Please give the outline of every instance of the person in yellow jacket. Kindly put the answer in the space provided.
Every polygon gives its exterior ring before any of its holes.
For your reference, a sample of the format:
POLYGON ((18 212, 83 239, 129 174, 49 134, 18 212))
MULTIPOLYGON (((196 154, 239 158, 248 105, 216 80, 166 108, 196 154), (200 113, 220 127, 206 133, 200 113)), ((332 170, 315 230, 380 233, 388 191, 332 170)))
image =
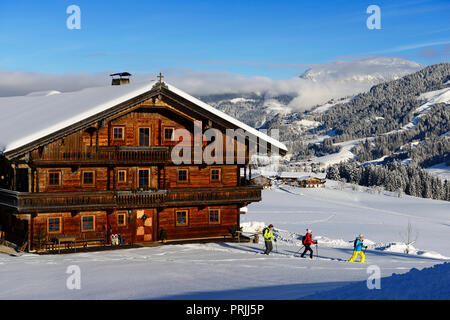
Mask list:
POLYGON ((360 263, 364 263, 365 259, 365 255, 361 248, 363 248, 367 249, 367 246, 364 246, 363 242, 364 238, 363 235, 358 235, 360 236, 356 238, 354 242, 354 249, 353 254, 349 261, 350 262, 354 262, 358 255, 361 257, 360 263))
POLYGON ((269 255, 273 248, 272 241, 273 239, 276 243, 276 240, 273 234, 273 225, 271 224, 266 228, 264 229, 264 233, 263 235, 265 243, 266 250, 265 250, 264 254, 269 255))

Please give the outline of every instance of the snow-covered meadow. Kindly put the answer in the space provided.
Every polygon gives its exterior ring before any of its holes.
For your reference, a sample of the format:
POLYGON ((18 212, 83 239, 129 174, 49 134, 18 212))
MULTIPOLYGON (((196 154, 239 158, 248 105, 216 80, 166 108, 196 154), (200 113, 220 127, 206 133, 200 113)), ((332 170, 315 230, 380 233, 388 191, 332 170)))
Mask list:
MULTIPOLYGON (((264 244, 223 243, 172 245, 123 250, 48 256, 28 254, 17 257, 0 254, 0 299, 271 299, 282 299, 321 298, 326 297, 329 290, 357 285, 359 290, 347 289, 340 298, 352 298, 352 291, 361 296, 362 285, 368 278, 367 267, 373 265, 380 267, 382 277, 408 273, 412 269, 422 270, 447 261, 450 256, 450 203, 380 192, 360 187, 328 182, 326 189, 304 189, 282 186, 263 192, 263 201, 249 205, 247 214, 242 216, 244 231, 257 231, 270 222, 275 225, 275 234, 278 239, 270 256, 262 255, 264 244), (301 247, 300 237, 308 227, 313 230, 313 237, 319 241, 318 259, 300 258, 297 253, 301 247), (352 241, 360 233, 365 235, 368 247, 365 264, 347 262, 352 252, 352 241), (70 275, 66 273, 68 266, 79 266, 81 273, 81 290, 69 290, 65 284, 70 275), (405 254, 405 234, 409 222, 417 241, 410 247, 410 254, 405 254)), ((396 293, 395 298, 408 298, 408 282, 403 282, 402 290, 396 293)), ((447 268, 437 274, 444 282, 450 277, 442 277, 442 272, 449 272, 447 268)), ((436 281, 431 283, 448 287, 449 283, 436 281)), ((410 279, 410 287, 412 293, 417 285, 410 279)), ((380 281, 383 288, 384 279, 380 281)))

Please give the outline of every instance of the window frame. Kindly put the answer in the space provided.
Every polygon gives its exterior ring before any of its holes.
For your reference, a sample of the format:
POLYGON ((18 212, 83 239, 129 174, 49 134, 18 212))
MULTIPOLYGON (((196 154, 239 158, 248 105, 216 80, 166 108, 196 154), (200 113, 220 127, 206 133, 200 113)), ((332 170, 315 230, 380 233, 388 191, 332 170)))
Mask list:
POLYGON ((190 174, 189 169, 181 168, 182 169, 177 169, 177 183, 184 184, 189 184, 190 174), (185 171, 186 173, 186 180, 180 180, 180 173, 181 171, 185 171))
POLYGON ((189 225, 189 210, 187 209, 176 209, 175 212, 175 226, 178 227, 188 227, 189 225), (185 219, 186 222, 182 224, 178 223, 178 213, 185 213, 186 216, 185 219))
POLYGON ((113 126, 112 129, 112 140, 117 141, 124 141, 125 139, 125 127, 123 126, 113 126), (115 130, 120 128, 122 137, 120 138, 116 138, 115 134, 115 130))
POLYGON ((58 234, 62 233, 62 217, 47 217, 47 233, 50 234, 58 234), (59 230, 57 231, 51 231, 50 228, 50 220, 59 220, 59 230))
POLYGON ((213 225, 217 225, 221 224, 221 209, 219 208, 208 208, 208 220, 209 224, 213 225), (211 212, 213 211, 217 211, 217 221, 211 221, 211 212))
POLYGON ((210 183, 222 183, 222 168, 211 168, 210 171, 210 183), (219 171, 218 174, 218 179, 216 180, 213 179, 213 170, 217 170, 219 171))
POLYGON ((117 212, 116 215, 117 220, 116 223, 117 221, 117 226, 120 227, 126 227, 127 225, 127 213, 125 212, 117 212), (119 217, 122 216, 123 216, 123 221, 122 225, 119 221, 119 217))
POLYGON ((47 175, 48 179, 48 187, 58 187, 62 185, 62 171, 60 170, 49 170, 47 175), (52 174, 58 174, 58 184, 50 184, 51 180, 50 175, 52 174))
POLYGON ((123 184, 127 183, 127 173, 128 173, 126 169, 119 169, 117 172, 117 183, 119 184, 123 184), (122 182, 120 179, 120 173, 124 172, 122 173, 124 173, 124 179, 122 182))
POLYGON ((82 185, 85 186, 92 187, 96 185, 96 174, 95 170, 82 170, 82 177, 81 175, 82 185), (85 180, 85 174, 87 173, 92 173, 92 183, 86 183, 85 180))
POLYGON ((136 185, 137 183, 137 188, 142 189, 146 188, 150 188, 151 184, 151 169, 149 168, 138 168, 137 171, 137 178, 136 185), (141 179, 140 178, 140 172, 142 171, 147 171, 148 173, 148 183, 147 187, 141 187, 140 184, 141 179))
POLYGON ((82 216, 81 217, 81 232, 94 232, 96 229, 96 219, 95 215, 84 215, 82 216), (84 223, 83 219, 88 217, 92 217, 93 221, 92 222, 92 229, 86 230, 84 228, 84 223))
POLYGON ((138 134, 137 133, 138 142, 138 146, 143 147, 150 147, 152 144, 151 137, 152 139, 152 130, 151 126, 142 126, 144 127, 139 127, 137 128, 138 134), (141 145, 141 129, 147 129, 149 130, 148 139, 148 145, 141 145))
POLYGON ((163 140, 166 142, 174 142, 175 140, 175 127, 170 127, 168 126, 166 127, 167 126, 163 127, 163 140), (172 130, 172 135, 170 139, 167 139, 166 136, 166 132, 167 128, 168 130, 172 130))

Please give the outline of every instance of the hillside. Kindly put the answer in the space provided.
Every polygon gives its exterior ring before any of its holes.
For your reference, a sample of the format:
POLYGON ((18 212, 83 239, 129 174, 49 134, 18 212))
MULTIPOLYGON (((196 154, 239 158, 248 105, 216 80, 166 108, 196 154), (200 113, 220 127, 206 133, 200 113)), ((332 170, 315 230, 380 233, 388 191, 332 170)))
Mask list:
MULTIPOLYGON (((321 168, 343 161, 352 160, 364 165, 385 165, 394 161, 420 168, 425 168, 444 163, 450 164, 450 85, 450 62, 427 67, 420 71, 396 80, 373 86, 370 91, 350 98, 343 98, 339 100, 333 100, 306 113, 294 113, 283 115, 278 115, 263 125, 264 129, 280 129, 281 137, 289 147, 291 153, 290 162, 295 163, 310 159, 321 168), (313 123, 309 128, 300 127, 299 123, 313 123)), ((441 171, 440 177, 447 177, 441 171)))
POLYGON ((332 99, 338 99, 345 96, 352 96, 367 91, 374 85, 398 79, 406 75, 420 70, 423 66, 414 62, 398 58, 375 57, 359 60, 339 61, 314 65, 309 68, 300 76, 292 79, 268 81, 266 87, 262 86, 259 90, 251 92, 238 92, 226 94, 220 94, 200 95, 200 99, 252 126, 258 128, 271 121, 274 117, 287 115, 312 108, 318 103, 324 103, 332 99))

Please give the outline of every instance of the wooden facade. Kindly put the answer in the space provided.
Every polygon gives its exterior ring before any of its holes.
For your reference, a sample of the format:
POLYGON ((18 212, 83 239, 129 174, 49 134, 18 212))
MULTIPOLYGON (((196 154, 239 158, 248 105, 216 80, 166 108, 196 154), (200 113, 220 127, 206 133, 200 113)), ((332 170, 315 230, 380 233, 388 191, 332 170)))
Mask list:
MULTIPOLYGON (((171 159, 172 149, 182 141, 175 138, 174 131, 182 128, 191 134, 190 148, 194 148, 194 121, 201 121, 205 129, 212 127, 225 134, 225 130, 234 127, 216 115, 201 109, 192 102, 175 94, 160 82, 149 92, 43 138, 6 153, 0 156, 0 223, 7 239, 20 245, 26 242, 30 251, 38 249, 44 244, 48 245, 67 240, 79 245, 91 245, 110 244, 112 235, 120 234, 125 244, 160 242, 163 232, 169 241, 176 240, 231 237, 230 229, 240 224, 240 208, 261 199, 261 187, 249 185, 247 177, 241 177, 241 171, 247 172, 249 155, 248 145, 244 146, 246 153, 244 163, 209 165, 205 163, 175 165, 171 159)), ((202 140, 202 149, 207 145, 202 140)))
POLYGON ((311 188, 324 187, 327 180, 314 177, 309 179, 301 180, 299 182, 299 186, 303 188, 311 188))

